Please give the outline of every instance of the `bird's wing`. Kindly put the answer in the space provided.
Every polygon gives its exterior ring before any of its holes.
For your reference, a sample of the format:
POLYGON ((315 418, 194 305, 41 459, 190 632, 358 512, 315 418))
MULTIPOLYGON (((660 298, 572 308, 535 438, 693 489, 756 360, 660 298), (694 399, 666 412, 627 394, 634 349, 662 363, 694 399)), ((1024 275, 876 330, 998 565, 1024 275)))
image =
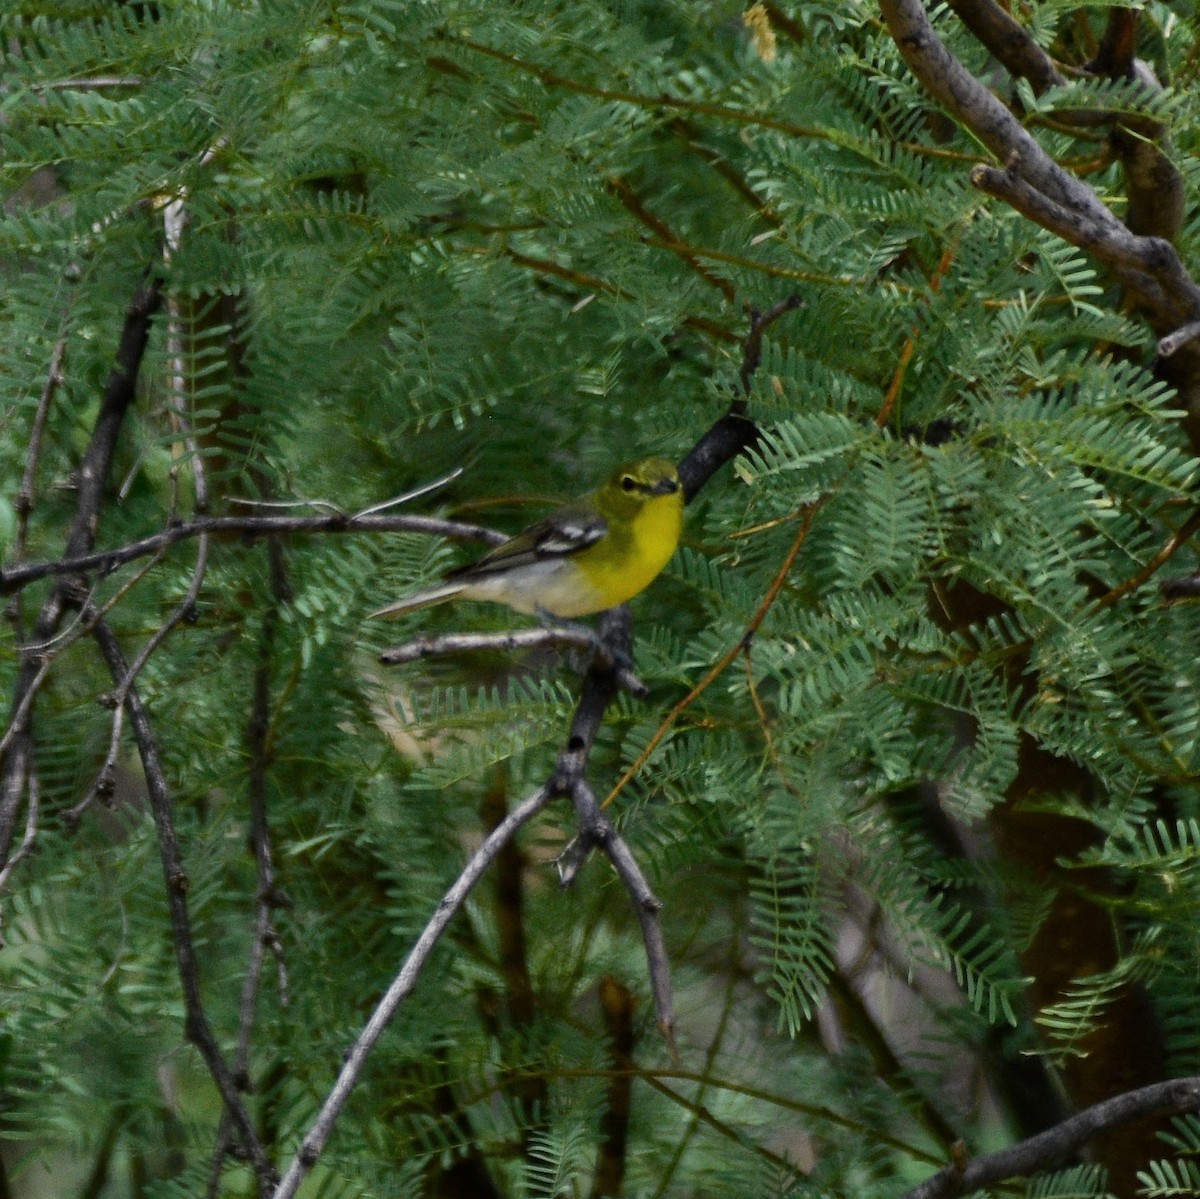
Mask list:
POLYGON ((566 508, 532 525, 474 562, 448 573, 446 579, 464 579, 509 570, 538 562, 572 555, 594 544, 607 532, 607 524, 597 513, 581 508, 566 508))

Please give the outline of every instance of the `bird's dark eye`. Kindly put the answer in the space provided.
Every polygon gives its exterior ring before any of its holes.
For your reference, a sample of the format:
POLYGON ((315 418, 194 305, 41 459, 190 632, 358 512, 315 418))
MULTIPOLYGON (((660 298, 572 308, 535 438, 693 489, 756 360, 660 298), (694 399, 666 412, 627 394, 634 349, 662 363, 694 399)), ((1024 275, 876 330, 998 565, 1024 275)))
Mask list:
POLYGON ((635 479, 629 475, 624 475, 621 481, 622 488, 627 492, 633 491, 637 485, 635 479))

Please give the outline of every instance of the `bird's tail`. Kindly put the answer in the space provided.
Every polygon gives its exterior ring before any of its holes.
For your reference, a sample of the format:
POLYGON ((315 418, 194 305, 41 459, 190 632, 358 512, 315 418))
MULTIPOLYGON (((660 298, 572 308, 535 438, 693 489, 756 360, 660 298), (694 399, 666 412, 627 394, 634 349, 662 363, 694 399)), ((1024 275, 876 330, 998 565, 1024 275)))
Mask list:
POLYGON ((391 619, 409 612, 446 601, 460 595, 465 589, 463 582, 447 582, 403 598, 369 614, 368 619, 380 618, 391 619))

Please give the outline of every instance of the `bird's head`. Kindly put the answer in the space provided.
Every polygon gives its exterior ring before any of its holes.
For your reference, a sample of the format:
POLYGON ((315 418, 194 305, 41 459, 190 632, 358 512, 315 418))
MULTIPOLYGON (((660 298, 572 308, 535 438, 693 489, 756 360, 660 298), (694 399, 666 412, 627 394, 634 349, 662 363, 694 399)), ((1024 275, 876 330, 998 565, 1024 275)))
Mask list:
POLYGON ((601 507, 611 512, 627 517, 633 517, 650 503, 666 501, 682 508, 682 486, 675 464, 666 458, 650 456, 627 463, 615 470, 604 486, 601 507))

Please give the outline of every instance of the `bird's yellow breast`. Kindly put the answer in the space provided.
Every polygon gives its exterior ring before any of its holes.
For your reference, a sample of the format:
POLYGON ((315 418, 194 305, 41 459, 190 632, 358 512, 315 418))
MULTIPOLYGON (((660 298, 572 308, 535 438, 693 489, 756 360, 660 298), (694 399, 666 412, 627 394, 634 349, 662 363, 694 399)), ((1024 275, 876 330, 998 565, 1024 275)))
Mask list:
POLYGON ((577 564, 603 599, 594 610, 618 606, 641 592, 662 570, 678 545, 683 523, 683 497, 680 491, 649 499, 632 519, 623 534, 614 530, 598 544, 577 556, 577 564))

